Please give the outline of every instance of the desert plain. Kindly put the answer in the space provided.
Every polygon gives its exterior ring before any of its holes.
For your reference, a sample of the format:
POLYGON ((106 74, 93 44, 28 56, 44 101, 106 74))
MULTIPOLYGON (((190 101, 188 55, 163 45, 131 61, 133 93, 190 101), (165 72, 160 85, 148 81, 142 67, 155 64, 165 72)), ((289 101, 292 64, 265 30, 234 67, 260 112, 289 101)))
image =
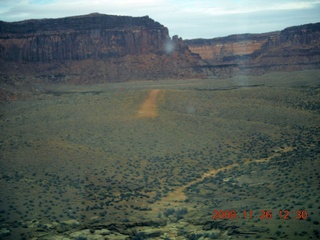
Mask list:
MULTIPOLYGON (((20 98, 0 103, 0 160, 0 228, 3 233, 1 239, 60 239, 50 237, 55 234, 63 235, 81 229, 98 229, 102 226, 130 226, 134 230, 127 234, 134 239, 318 239, 320 215, 319 189, 320 149, 320 70, 291 72, 274 72, 259 76, 240 75, 225 79, 205 79, 142 81, 80 85, 43 83, 33 86, 35 91, 20 98), (57 227, 60 222, 75 221, 74 229, 57 227), (146 235, 148 228, 158 229, 159 234, 146 235)), ((79 236, 69 239, 91 239, 79 236)))

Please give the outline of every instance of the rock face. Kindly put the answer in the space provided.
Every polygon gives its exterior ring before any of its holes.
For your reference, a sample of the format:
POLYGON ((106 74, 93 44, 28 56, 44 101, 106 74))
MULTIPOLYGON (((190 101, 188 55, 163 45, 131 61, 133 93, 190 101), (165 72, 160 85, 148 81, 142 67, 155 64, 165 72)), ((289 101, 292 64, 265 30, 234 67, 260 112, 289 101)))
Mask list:
POLYGON ((0 21, 0 58, 4 67, 2 73, 13 72, 17 66, 25 74, 33 74, 41 72, 44 78, 52 77, 59 80, 63 79, 68 80, 82 81, 89 78, 93 81, 121 81, 131 79, 149 79, 173 77, 182 77, 191 73, 184 69, 197 60, 197 56, 191 53, 182 40, 177 37, 170 39, 167 28, 147 16, 143 17, 132 17, 104 15, 95 13, 89 15, 56 19, 29 20, 10 23, 0 21))
MULTIPOLYGON (((17 79, 27 79, 31 81, 41 81, 79 83, 116 82, 128 80, 209 77, 227 77, 237 74, 259 74, 275 70, 279 71, 316 68, 320 68, 320 23, 287 28, 282 31, 263 34, 250 34, 234 35, 222 38, 206 39, 183 40, 177 36, 170 38, 167 28, 147 16, 142 17, 113 16, 95 13, 88 15, 55 19, 29 20, 11 23, 0 21, 0 84, 6 84, 10 87, 17 79)), ((0 87, 0 98, 7 98, 5 94, 0 87)))
POLYGON ((320 61, 320 23, 315 24, 311 24, 300 26, 287 28, 282 31, 277 35, 267 39, 268 40, 262 47, 259 51, 255 52, 256 56, 254 63, 261 66, 265 65, 268 66, 291 66, 298 65, 304 66, 311 65, 309 66, 319 67, 320 61))
POLYGON ((207 75, 229 76, 243 72, 247 74, 259 74, 271 71, 281 71, 305 69, 320 68, 320 23, 317 23, 287 28, 282 31, 263 34, 250 34, 234 35, 222 38, 186 40, 190 50, 195 53, 199 54, 204 61, 208 64, 199 66, 199 68, 205 69, 207 75))
POLYGON ((130 54, 136 55, 141 54, 163 52, 163 47, 168 39, 168 29, 146 16, 137 18, 102 15, 98 14, 91 14, 86 16, 57 19, 29 20, 21 22, 9 23, 2 22, 0 26, 1 42, 0 57, 7 61, 47 62, 69 60, 100 59, 107 59, 111 57, 118 57, 130 54))
POLYGON ((260 49, 267 42, 269 38, 277 35, 279 33, 275 33, 263 34, 247 34, 233 35, 226 37, 217 38, 209 39, 203 39, 185 40, 191 51, 200 55, 202 59, 209 60, 219 61, 223 61, 223 58, 226 57, 241 55, 246 55, 251 54, 256 51, 260 49))

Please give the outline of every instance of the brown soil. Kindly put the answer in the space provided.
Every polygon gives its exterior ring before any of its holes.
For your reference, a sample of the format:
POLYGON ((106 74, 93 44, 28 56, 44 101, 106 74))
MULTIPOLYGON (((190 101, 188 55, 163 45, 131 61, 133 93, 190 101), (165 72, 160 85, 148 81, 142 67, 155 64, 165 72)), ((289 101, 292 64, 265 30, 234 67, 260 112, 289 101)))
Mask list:
POLYGON ((155 118, 158 116, 157 105, 157 97, 160 91, 159 89, 152 89, 154 90, 150 90, 148 95, 144 102, 140 105, 138 113, 138 116, 142 118, 155 118))
MULTIPOLYGON (((185 207, 187 203, 183 202, 188 198, 184 192, 187 188, 197 183, 202 181, 206 178, 209 177, 213 177, 218 173, 222 171, 227 171, 239 165, 238 163, 235 163, 218 169, 213 169, 206 173, 205 173, 199 178, 186 184, 176 189, 172 192, 168 194, 168 196, 163 198, 159 201, 150 206, 154 212, 163 212, 164 209, 169 206, 172 207, 180 207, 182 202, 185 207)), ((253 160, 247 160, 249 159, 244 160, 244 164, 248 164, 253 162, 257 163, 269 161, 273 158, 282 154, 280 153, 285 153, 293 150, 293 148, 292 147, 288 147, 278 151, 270 156, 266 158, 257 159, 253 160)))

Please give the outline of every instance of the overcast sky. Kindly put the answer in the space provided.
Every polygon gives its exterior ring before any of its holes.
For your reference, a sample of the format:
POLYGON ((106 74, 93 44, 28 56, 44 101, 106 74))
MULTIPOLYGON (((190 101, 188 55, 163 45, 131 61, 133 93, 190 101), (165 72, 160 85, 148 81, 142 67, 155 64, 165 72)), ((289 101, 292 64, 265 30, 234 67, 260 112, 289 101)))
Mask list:
POLYGON ((210 38, 229 35, 239 33, 260 33, 281 30, 286 27, 311 23, 320 22, 320 0, 0 0, 0 20, 10 22, 28 19, 51 18, 56 18, 86 14, 97 12, 105 14, 135 16, 143 16, 148 15, 168 28, 171 36, 178 35, 184 39, 199 38, 210 38))

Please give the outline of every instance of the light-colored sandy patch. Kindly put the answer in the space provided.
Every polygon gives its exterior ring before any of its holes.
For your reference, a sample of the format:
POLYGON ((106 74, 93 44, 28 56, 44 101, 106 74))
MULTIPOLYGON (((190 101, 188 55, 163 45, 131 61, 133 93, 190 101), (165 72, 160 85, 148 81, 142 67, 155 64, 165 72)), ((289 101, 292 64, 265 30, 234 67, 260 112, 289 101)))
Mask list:
POLYGON ((160 89, 152 89, 154 90, 150 90, 148 95, 144 102, 140 105, 138 112, 138 116, 141 118, 154 118, 158 117, 157 104, 157 97, 160 91, 160 89))
MULTIPOLYGON (((201 177, 194 180, 180 187, 179 187, 172 192, 168 194, 168 196, 162 198, 160 201, 156 202, 150 206, 154 212, 163 212, 164 209, 168 207, 172 208, 173 207, 180 207, 188 205, 184 202, 187 198, 186 194, 185 193, 186 188, 187 188, 197 183, 202 181, 206 178, 209 177, 213 177, 217 174, 222 171, 227 171, 235 167, 240 166, 237 162, 232 164, 218 169, 213 169, 208 172, 204 173, 201 177)), ((280 150, 266 158, 258 159, 251 160, 245 159, 243 163, 245 164, 254 163, 258 163, 270 161, 273 158, 282 154, 293 150, 293 148, 292 147, 288 147, 280 150)))

